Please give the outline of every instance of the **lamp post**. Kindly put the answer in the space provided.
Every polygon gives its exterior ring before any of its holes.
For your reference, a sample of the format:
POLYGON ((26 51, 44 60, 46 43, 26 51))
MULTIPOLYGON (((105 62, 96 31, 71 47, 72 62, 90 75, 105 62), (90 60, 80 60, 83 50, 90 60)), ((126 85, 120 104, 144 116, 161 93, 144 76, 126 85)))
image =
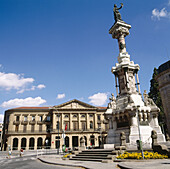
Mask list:
POLYGON ((139 139, 139 146, 142 154, 143 160, 144 158, 143 150, 141 137, 140 129, 139 124, 140 126, 139 117, 139 109, 137 108, 141 107, 139 106, 138 105, 136 110, 137 110, 136 114, 137 112, 137 119, 138 125, 139 139))
MULTIPOLYGON (((60 142, 59 137, 59 112, 56 108, 52 107, 49 108, 52 110, 53 110, 53 109, 57 111, 58 117, 58 124, 57 122, 58 126, 57 124, 58 132, 58 141, 57 154, 59 154, 59 140, 60 142)), ((53 123, 54 123, 54 122, 53 121, 53 123)))

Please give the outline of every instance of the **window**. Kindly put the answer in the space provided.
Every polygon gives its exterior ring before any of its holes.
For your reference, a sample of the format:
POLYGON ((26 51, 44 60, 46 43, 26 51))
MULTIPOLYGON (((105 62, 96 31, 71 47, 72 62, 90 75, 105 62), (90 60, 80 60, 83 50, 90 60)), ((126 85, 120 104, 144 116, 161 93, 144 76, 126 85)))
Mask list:
POLYGON ((74 132, 76 130, 78 130, 78 122, 73 122, 73 128, 74 132))
POLYGON ((39 125, 39 131, 42 132, 42 125, 39 125))
POLYGON ((68 118, 69 116, 67 114, 63 117, 65 118, 68 118))
POLYGON ((90 129, 93 129, 93 123, 94 122, 90 121, 90 129))
POLYGON ((100 121, 101 120, 101 116, 99 115, 97 115, 97 120, 100 121))
POLYGON ((84 114, 80 116, 83 118, 85 118, 85 114, 84 114))
POLYGON ((15 128, 15 132, 18 132, 19 128, 19 125, 16 125, 15 128))
POLYGON ((16 121, 19 121, 19 116, 16 116, 16 121))
POLYGON ((73 118, 77 118, 77 115, 75 114, 74 113, 73 118))
POLYGON ((50 132, 50 125, 46 125, 46 131, 49 132, 50 132))
POLYGON ((41 123, 43 120, 43 116, 40 116, 39 119, 41 123))
POLYGON ((50 116, 47 116, 47 121, 50 122, 50 118, 51 120, 50 116))
POLYGON ((57 115, 55 116, 59 118, 60 116, 60 114, 55 114, 57 115))
POLYGON ((35 121, 35 116, 32 116, 32 121, 35 121))
POLYGON ((59 121, 57 121, 56 128, 58 131, 59 129, 59 121))
POLYGON ((7 117, 7 123, 9 123, 9 114, 7 117))
POLYGON ((24 122, 28 121, 27 120, 27 116, 24 116, 24 122))
POLYGON ((27 126, 28 125, 24 125, 23 128, 23 132, 26 132, 27 126))
POLYGON ((90 114, 89 117, 93 117, 93 114, 90 114))
POLYGON ((86 130, 86 122, 82 122, 82 130, 86 130))
POLYGON ((34 125, 31 125, 31 132, 34 132, 34 125))

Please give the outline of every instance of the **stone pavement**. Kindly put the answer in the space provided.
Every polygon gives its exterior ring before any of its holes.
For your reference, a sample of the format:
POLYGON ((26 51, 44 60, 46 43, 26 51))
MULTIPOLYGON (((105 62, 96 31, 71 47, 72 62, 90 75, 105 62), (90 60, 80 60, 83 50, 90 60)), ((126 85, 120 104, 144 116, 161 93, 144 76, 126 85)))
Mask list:
POLYGON ((38 159, 43 162, 50 164, 66 166, 79 167, 89 169, 115 169, 119 168, 126 169, 156 169, 154 168, 161 169, 170 169, 170 159, 166 159, 148 160, 144 160, 143 162, 135 160, 136 161, 122 162, 105 163, 97 162, 86 161, 62 160, 61 157, 63 156, 55 155, 42 155, 44 156, 39 156, 38 159))
POLYGON ((66 166, 79 167, 89 169, 115 169, 119 168, 117 166, 118 163, 105 163, 95 162, 85 161, 67 160, 69 159, 65 160, 62 160, 61 157, 63 156, 51 155, 42 155, 44 156, 39 156, 38 159, 43 162, 50 164, 52 164, 66 166))

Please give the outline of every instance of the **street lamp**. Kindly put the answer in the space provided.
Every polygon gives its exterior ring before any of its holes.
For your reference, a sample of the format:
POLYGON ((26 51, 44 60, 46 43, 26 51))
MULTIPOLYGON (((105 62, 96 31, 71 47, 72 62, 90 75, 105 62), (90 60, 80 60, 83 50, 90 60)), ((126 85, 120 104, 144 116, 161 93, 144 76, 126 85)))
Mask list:
POLYGON ((138 111, 136 112, 137 114, 138 130, 139 134, 139 148, 141 151, 143 159, 144 159, 143 149, 142 144, 141 136, 140 129, 139 124, 140 126, 139 117, 139 107, 141 106, 138 105, 136 110, 138 111))
MULTIPOLYGON (((49 108, 52 110, 53 110, 53 109, 57 111, 58 117, 58 121, 57 125, 58 131, 58 141, 57 154, 59 154, 59 141, 60 143, 59 134, 59 112, 56 108, 52 107, 49 108)), ((53 123, 54 123, 54 122, 53 121, 53 123)))

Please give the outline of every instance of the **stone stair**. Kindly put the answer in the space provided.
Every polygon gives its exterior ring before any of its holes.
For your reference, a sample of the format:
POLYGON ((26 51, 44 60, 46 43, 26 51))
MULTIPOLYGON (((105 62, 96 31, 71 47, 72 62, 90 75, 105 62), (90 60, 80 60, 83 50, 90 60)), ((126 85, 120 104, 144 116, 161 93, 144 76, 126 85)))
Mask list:
POLYGON ((106 163, 109 162, 113 162, 113 160, 117 155, 117 151, 115 151, 112 149, 91 149, 89 150, 85 150, 80 152, 74 156, 71 157, 70 160, 86 161, 104 162, 106 163))

